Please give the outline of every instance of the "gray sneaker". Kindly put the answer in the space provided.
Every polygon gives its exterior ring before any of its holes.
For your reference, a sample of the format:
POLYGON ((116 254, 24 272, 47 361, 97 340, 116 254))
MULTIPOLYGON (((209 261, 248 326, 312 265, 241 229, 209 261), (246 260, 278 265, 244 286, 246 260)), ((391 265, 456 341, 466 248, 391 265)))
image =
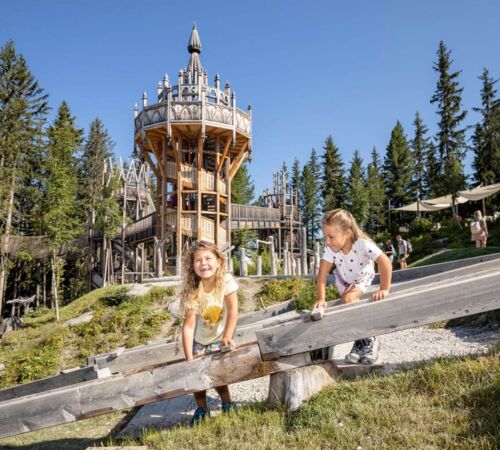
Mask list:
POLYGON ((367 338, 363 339, 363 354, 358 361, 363 364, 370 365, 375 363, 378 359, 379 341, 376 337, 367 338))
POLYGON ((346 355, 344 359, 345 362, 355 364, 359 362, 361 357, 364 355, 364 347, 363 340, 359 340, 355 341, 349 354, 346 355))

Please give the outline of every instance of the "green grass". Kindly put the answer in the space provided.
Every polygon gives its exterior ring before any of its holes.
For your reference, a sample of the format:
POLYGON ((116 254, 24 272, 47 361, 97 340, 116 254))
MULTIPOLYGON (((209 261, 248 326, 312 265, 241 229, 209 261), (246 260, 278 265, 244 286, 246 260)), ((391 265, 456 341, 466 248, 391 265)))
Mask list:
POLYGON ((0 382, 2 388, 57 374, 60 369, 73 367, 85 364, 88 356, 110 351, 122 346, 131 347, 145 343, 155 337, 169 317, 165 309, 166 298, 173 295, 173 288, 153 288, 147 295, 139 297, 130 297, 126 295, 127 288, 114 286, 94 291, 61 308, 61 321, 56 323, 53 311, 46 309, 37 311, 23 318, 26 328, 5 334, 0 343, 0 360, 6 367, 0 382), (64 321, 77 317, 90 309, 94 315, 91 322, 71 327, 64 327, 64 321))
MULTIPOLYGON (((294 414, 288 415, 281 409, 268 407, 261 403, 241 407, 237 415, 216 417, 193 429, 178 427, 170 431, 146 431, 140 443, 155 449, 270 449, 274 450, 314 448, 356 449, 359 445, 364 449, 440 448, 459 449, 494 449, 500 447, 500 346, 487 355, 474 358, 447 358, 387 377, 374 376, 357 382, 343 381, 325 389, 294 414)), ((126 443, 132 445, 134 440, 126 443)))
POLYGON ((426 265, 439 263, 457 260, 467 258, 486 255, 494 253, 500 253, 500 247, 490 247, 482 248, 470 247, 462 248, 447 250, 443 252, 425 257, 409 265, 409 267, 418 267, 426 265))

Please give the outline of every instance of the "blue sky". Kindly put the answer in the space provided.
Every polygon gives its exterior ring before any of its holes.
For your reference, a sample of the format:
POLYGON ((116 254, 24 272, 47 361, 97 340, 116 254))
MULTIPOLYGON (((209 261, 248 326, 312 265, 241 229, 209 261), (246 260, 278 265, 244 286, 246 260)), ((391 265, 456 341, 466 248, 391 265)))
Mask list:
POLYGON ((11 38, 50 97, 50 105, 56 110, 62 99, 67 101, 80 126, 85 129, 97 115, 102 119, 116 144, 115 152, 125 158, 132 151, 133 105, 140 102, 144 89, 153 99, 157 83, 166 71, 173 80, 188 61, 187 44, 193 20, 197 25, 203 45, 201 60, 211 79, 219 72, 222 82, 229 80, 237 95, 237 105, 244 110, 249 102, 253 104, 253 160, 249 168, 258 193, 271 184, 272 174, 285 161, 292 162, 295 156, 302 163, 306 162, 313 147, 320 152, 325 138, 331 133, 347 164, 357 148, 367 162, 372 146, 384 153, 395 121, 401 121, 408 136, 412 136, 415 111, 419 111, 431 132, 435 131, 437 119, 434 106, 429 103, 438 79, 432 67, 439 41, 443 40, 452 52, 453 69, 462 71, 459 80, 464 89, 463 106, 470 111, 466 119, 467 126, 474 124, 479 116, 470 109, 480 104, 480 73, 485 66, 495 78, 500 77, 500 35, 497 30, 500 17, 500 2, 492 0, 386 1, 253 1, 247 2, 91 0, 71 1, 3 0, 0 10, 0 44, 11 38))

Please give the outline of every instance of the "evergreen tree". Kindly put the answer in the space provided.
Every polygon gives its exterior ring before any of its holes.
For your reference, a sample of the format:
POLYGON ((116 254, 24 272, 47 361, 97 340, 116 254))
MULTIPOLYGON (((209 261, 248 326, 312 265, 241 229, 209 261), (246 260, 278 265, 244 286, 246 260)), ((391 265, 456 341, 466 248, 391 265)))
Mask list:
POLYGON ((383 172, 386 196, 391 203, 391 207, 400 207, 415 200, 415 194, 412 181, 413 166, 412 155, 409 149, 408 144, 403 127, 398 120, 391 133, 390 141, 387 147, 383 168, 383 172))
POLYGON ((251 204, 255 194, 254 193, 255 189, 253 181, 249 173, 247 162, 243 163, 234 177, 231 184, 231 201, 234 203, 247 205, 251 204))
POLYGON ((450 72, 452 61, 450 57, 451 52, 447 48, 442 40, 437 51, 438 58, 433 67, 439 76, 435 92, 430 103, 437 103, 437 113, 440 117, 438 125, 439 129, 436 138, 438 154, 438 177, 433 181, 437 185, 432 187, 438 195, 454 194, 465 188, 466 179, 463 168, 463 161, 465 154, 465 128, 461 128, 461 124, 467 113, 461 106, 463 88, 460 88, 457 79, 460 72, 450 72))
MULTIPOLYGON (((254 193, 255 189, 253 181, 249 173, 247 162, 244 162, 240 167, 233 179, 231 185, 231 201, 236 204, 249 205, 251 204, 254 197, 254 193)), ((232 244, 236 247, 242 246, 247 247, 251 241, 257 238, 256 232, 251 230, 240 230, 232 233, 232 244)))
POLYGON ((83 188, 81 191, 81 197, 83 205, 82 211, 88 212, 95 209, 101 195, 102 178, 104 169, 105 160, 109 159, 113 157, 113 152, 114 144, 100 119, 96 118, 90 125, 89 132, 82 151, 82 155, 80 161, 80 184, 83 188))
POLYGON ((491 184, 500 181, 500 99, 496 98, 496 92, 495 85, 497 81, 490 77, 487 69, 483 69, 483 74, 479 77, 482 82, 481 98, 482 106, 473 110, 481 114, 481 121, 475 126, 475 130, 472 137, 474 156, 473 166, 474 172, 474 180, 478 183, 485 185, 491 184))
POLYGON ((63 261, 59 255, 62 246, 67 245, 82 231, 77 210, 77 191, 78 175, 75 160, 75 154, 82 142, 82 130, 76 128, 75 118, 71 116, 67 103, 63 102, 59 108, 55 122, 48 128, 48 142, 45 163, 45 193, 42 218, 44 230, 50 244, 51 252, 52 284, 52 298, 56 313, 56 320, 59 321, 59 288, 62 277, 63 261))
POLYGON ((303 168, 300 184, 301 189, 299 206, 300 205, 303 217, 304 223, 307 229, 307 237, 310 247, 317 236, 320 229, 321 213, 321 201, 320 168, 315 149, 312 149, 309 161, 303 168))
POLYGON ((342 208, 346 206, 347 186, 344 173, 344 167, 339 150, 335 145, 331 134, 325 141, 324 148, 324 153, 322 157, 323 161, 322 182, 322 193, 324 204, 324 211, 331 210, 337 208, 342 208))
POLYGON ((48 111, 47 96, 29 69, 23 56, 17 53, 13 41, 8 41, 0 50, 0 317, 2 310, 8 263, 6 246, 9 236, 15 231, 19 232, 20 224, 26 223, 33 228, 38 217, 32 214, 36 209, 37 199, 36 168, 35 161, 39 160, 40 149, 42 141, 41 132, 48 111), (28 185, 34 189, 22 188, 28 185))
POLYGON ((300 177, 301 179, 300 170, 300 166, 299 159, 295 158, 292 166, 291 185, 291 186, 294 191, 298 191, 300 187, 300 177))
POLYGON ((416 112, 414 123, 415 131, 414 137, 411 143, 411 148, 414 165, 413 176, 414 188, 419 199, 426 199, 430 188, 429 171, 429 165, 428 158, 430 152, 434 152, 434 149, 429 142, 429 138, 425 137, 428 130, 424 124, 418 112, 416 112))
POLYGON ((369 201, 366 178, 365 171, 363 167, 363 161, 358 150, 357 149, 354 153, 349 174, 348 193, 348 209, 362 228, 366 225, 369 215, 369 201))
POLYGON ((372 159, 367 168, 367 187, 369 219, 370 227, 370 232, 374 234, 380 230, 380 228, 384 226, 386 219, 386 205, 384 187, 382 176, 382 164, 380 156, 374 146, 371 155, 372 159))

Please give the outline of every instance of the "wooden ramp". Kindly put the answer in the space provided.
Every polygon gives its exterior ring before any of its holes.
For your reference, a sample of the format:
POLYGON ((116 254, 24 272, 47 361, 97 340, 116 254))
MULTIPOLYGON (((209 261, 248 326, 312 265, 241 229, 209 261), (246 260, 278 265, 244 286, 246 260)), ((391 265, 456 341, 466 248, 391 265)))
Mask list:
POLYGON ((312 323, 307 315, 294 312, 287 303, 243 316, 239 320, 235 339, 239 348, 232 352, 215 354, 186 363, 178 343, 162 342, 89 358, 89 366, 69 371, 57 376, 0 391, 0 437, 5 437, 179 396, 194 392, 310 365, 315 363, 313 351, 367 336, 380 335, 439 321, 483 312, 500 308, 500 259, 415 280, 396 286, 388 299, 378 302, 361 301, 353 305, 340 305, 336 302, 331 302, 323 320, 312 323))

